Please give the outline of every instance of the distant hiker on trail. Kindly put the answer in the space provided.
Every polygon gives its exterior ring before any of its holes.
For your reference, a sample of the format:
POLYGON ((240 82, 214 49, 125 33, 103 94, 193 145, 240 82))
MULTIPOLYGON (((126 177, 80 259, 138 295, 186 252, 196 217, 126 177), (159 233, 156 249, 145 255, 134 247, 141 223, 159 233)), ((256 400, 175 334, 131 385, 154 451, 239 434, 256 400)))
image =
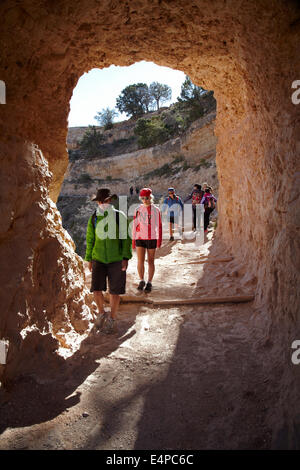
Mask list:
POLYGON ((139 194, 139 189, 140 188, 136 187, 136 194, 139 194))
POLYGON ((202 183, 202 190, 205 192, 208 187, 210 187, 208 183, 207 182, 203 182, 205 183, 202 183))
POLYGON ((132 231, 132 245, 134 250, 136 247, 138 262, 137 268, 140 280, 138 287, 138 290, 143 290, 146 292, 151 292, 152 288, 152 281, 155 270, 155 266, 154 264, 156 248, 160 248, 162 241, 162 229, 161 214, 159 208, 153 204, 154 199, 151 188, 143 188, 140 192, 140 199, 142 203, 136 210, 134 215, 132 231), (144 266, 146 250, 147 250, 148 264, 148 281, 146 285, 144 278, 144 266))
POLYGON ((201 188, 201 184, 194 184, 193 190, 191 194, 183 201, 186 202, 191 199, 192 199, 192 203, 193 221, 193 231, 195 231, 198 224, 198 226, 200 225, 200 221, 199 220, 197 225, 197 205, 200 205, 202 199, 204 194, 204 192, 201 188))
POLYGON ((211 192, 213 190, 209 187, 208 186, 205 192, 201 201, 201 204, 204 204, 204 211, 205 209, 204 216, 204 232, 206 233, 208 230, 210 215, 213 211, 215 209, 217 200, 211 192))
POLYGON ((181 238, 182 234, 183 203, 180 197, 176 195, 175 190, 172 186, 168 190, 168 197, 165 198, 162 208, 162 213, 165 214, 167 213, 169 222, 170 241, 174 241, 174 224, 180 235, 181 238))
POLYGON ((134 190, 133 186, 132 185, 130 188, 130 194, 132 197, 134 190))
POLYGON ((125 294, 126 278, 126 272, 128 264, 128 260, 132 258, 132 243, 131 238, 128 234, 128 219, 124 213, 115 209, 111 204, 112 199, 117 195, 111 195, 109 189, 103 188, 98 190, 96 197, 92 200, 97 202, 98 206, 95 212, 89 219, 87 227, 86 240, 86 250, 85 259, 89 264, 89 268, 92 273, 91 292, 94 292, 94 298, 98 308, 98 315, 95 324, 99 329, 105 333, 114 333, 116 330, 116 317, 120 299, 120 294, 125 294), (104 300, 103 293, 107 288, 107 278, 109 285, 109 290, 110 306, 111 310, 110 315, 104 311, 104 300))

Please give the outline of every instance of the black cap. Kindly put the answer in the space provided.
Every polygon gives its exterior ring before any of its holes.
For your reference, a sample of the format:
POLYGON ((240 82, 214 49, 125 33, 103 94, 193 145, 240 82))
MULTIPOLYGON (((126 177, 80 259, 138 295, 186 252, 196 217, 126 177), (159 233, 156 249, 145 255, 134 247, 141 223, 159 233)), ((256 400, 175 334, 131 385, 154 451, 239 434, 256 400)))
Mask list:
POLYGON ((98 188, 97 194, 93 199, 92 197, 92 201, 98 201, 103 203, 113 198, 117 198, 117 195, 115 194, 111 195, 110 189, 106 188, 100 188, 99 190, 98 188))

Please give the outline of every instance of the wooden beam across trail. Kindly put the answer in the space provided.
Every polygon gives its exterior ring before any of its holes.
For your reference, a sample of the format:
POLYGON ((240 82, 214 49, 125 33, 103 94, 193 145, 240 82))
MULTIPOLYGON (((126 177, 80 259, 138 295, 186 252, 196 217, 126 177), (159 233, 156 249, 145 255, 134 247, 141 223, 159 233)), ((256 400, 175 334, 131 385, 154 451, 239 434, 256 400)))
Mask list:
POLYGON ((179 263, 176 265, 184 265, 195 264, 216 263, 229 262, 233 260, 233 258, 222 258, 210 259, 206 258, 206 259, 197 260, 193 261, 188 261, 184 263, 179 263))
POLYGON ((209 304, 232 303, 239 303, 250 302, 254 300, 254 295, 241 295, 237 296, 213 297, 204 297, 196 298, 182 299, 160 300, 154 300, 152 305, 184 305, 205 304, 209 304))
POLYGON ((181 299, 151 299, 146 295, 136 296, 125 295, 121 297, 121 303, 142 303, 149 304, 154 306, 177 305, 184 305, 207 304, 211 304, 234 303, 241 303, 250 302, 254 300, 254 295, 244 295, 212 297, 204 297, 181 299))

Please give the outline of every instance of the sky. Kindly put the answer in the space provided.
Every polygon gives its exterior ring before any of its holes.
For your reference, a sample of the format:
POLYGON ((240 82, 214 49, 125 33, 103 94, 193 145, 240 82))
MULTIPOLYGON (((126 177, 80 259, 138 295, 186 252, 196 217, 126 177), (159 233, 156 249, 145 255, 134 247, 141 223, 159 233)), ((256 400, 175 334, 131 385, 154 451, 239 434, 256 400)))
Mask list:
MULTIPOLYGON (((159 66, 153 63, 143 61, 134 64, 128 67, 112 66, 102 69, 91 69, 88 73, 84 73, 80 78, 74 90, 70 103, 70 110, 68 122, 69 127, 96 125, 99 123, 93 117, 104 108, 115 108, 117 98, 125 87, 132 84, 142 82, 150 85, 151 82, 156 81, 170 86, 172 90, 172 98, 170 102, 163 104, 163 106, 168 106, 176 101, 180 93, 182 84, 185 78, 185 73, 165 67, 159 66)), ((128 119, 124 113, 118 116, 115 120, 115 122, 128 119)))

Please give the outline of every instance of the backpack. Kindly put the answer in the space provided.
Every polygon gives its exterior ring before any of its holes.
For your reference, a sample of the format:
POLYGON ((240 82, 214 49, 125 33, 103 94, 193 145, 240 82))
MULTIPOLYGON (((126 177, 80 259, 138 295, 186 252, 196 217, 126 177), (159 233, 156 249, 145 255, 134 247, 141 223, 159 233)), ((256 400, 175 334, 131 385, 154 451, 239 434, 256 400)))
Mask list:
MULTIPOLYGON (((179 198, 176 194, 175 199, 177 203, 179 200, 179 198)), ((170 196, 168 196, 167 201, 169 201, 171 199, 170 196)))
POLYGON ((204 193, 203 191, 194 191, 192 195, 192 205, 200 204, 204 193))
MULTIPOLYGON (((96 209, 92 215, 92 224, 94 228, 94 230, 96 230, 97 218, 96 209)), ((119 227, 119 217, 120 215, 119 211, 116 211, 116 222, 118 229, 119 227)), ((119 238, 119 248, 121 251, 122 247, 122 239, 119 238)))
MULTIPOLYGON (((92 224, 94 227, 94 229, 96 229, 97 219, 96 209, 92 215, 92 224)), ((116 211, 116 221, 118 227, 119 225, 119 211, 116 211)))
POLYGON ((204 205, 205 209, 210 209, 212 213, 212 211, 215 209, 215 201, 213 197, 213 196, 209 195, 211 196, 206 196, 205 198, 204 205))

